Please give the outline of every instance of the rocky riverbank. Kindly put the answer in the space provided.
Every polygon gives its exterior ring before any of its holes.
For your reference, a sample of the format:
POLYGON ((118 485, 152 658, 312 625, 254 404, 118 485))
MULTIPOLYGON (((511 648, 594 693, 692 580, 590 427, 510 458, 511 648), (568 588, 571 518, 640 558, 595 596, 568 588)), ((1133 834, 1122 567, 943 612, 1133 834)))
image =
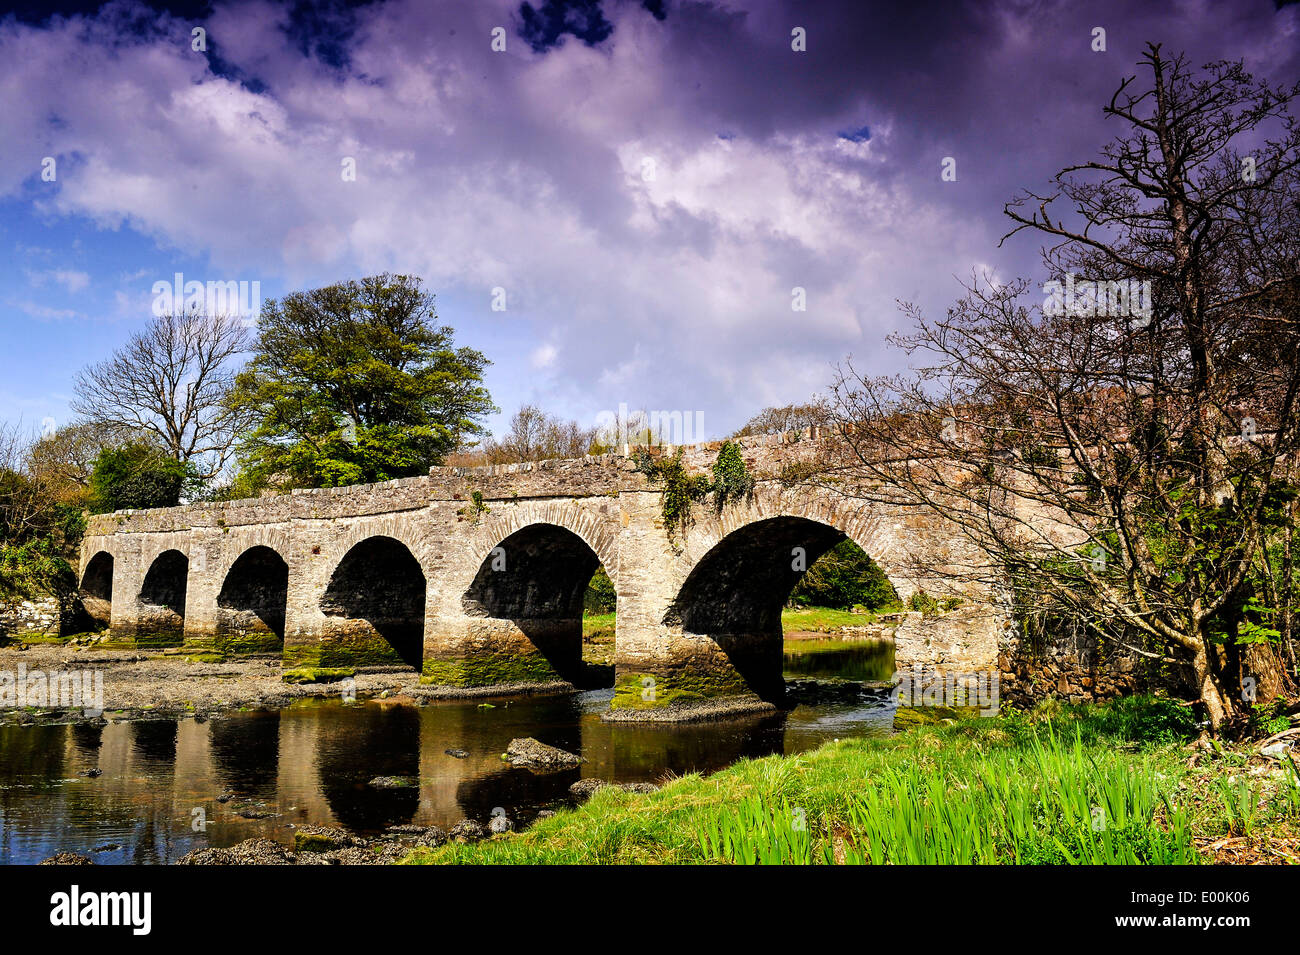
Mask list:
MULTIPOLYGON (((46 693, 50 674, 96 672, 102 679, 102 714, 77 707, 60 706, 58 699, 49 699, 46 706, 35 705, 30 695, 0 707, 0 723, 72 722, 106 718, 210 717, 230 708, 278 708, 302 699, 337 699, 347 693, 358 699, 405 697, 414 702, 488 695, 483 689, 421 686, 418 674, 410 671, 362 673, 339 681, 295 684, 282 681, 282 667, 277 659, 251 658, 213 662, 203 655, 151 654, 135 650, 112 650, 64 645, 31 645, 23 649, 12 647, 0 648, 0 674, 45 674, 46 693)), ((573 685, 558 681, 552 684, 492 688, 489 694, 573 692, 573 685)))
MULTIPOLYGON (((466 818, 448 829, 410 824, 395 825, 375 837, 359 835, 342 828, 305 825, 288 827, 292 830, 291 843, 263 837, 247 839, 229 847, 207 847, 193 850, 174 862, 178 865, 383 865, 397 863, 415 849, 435 849, 448 844, 470 844, 516 831, 516 824, 505 812, 496 811, 486 825, 466 818)), ((528 755, 539 771, 553 771, 557 764, 571 765, 582 758, 531 739, 512 740, 510 751, 528 755)), ((595 778, 580 779, 569 787, 569 802, 578 806, 599 790, 610 787, 632 794, 651 794, 661 787, 648 782, 615 784, 595 778)), ((95 865, 93 857, 80 852, 62 851, 42 861, 40 865, 95 865)), ((531 821, 540 821, 556 814, 553 809, 539 811, 531 821)))

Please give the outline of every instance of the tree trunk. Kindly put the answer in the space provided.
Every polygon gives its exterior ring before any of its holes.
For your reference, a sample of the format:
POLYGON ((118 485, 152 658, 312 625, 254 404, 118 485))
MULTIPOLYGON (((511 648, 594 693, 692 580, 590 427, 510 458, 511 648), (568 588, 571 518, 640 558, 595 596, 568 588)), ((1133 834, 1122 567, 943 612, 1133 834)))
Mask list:
POLYGON ((1193 661, 1193 668, 1199 697, 1206 710, 1211 733, 1217 736, 1226 722, 1230 719, 1233 709, 1231 701, 1227 698, 1219 684, 1219 680, 1212 666, 1205 647, 1201 646, 1197 649, 1193 661))

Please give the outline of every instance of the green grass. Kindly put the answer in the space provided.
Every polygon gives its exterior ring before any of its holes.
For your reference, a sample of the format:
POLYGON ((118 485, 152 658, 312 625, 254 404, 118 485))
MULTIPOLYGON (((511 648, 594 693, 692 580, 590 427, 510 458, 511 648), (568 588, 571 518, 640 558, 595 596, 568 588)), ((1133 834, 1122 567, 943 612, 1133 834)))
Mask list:
POLYGON ((706 778, 694 774, 674 781, 655 794, 635 795, 607 786, 581 807, 544 819, 523 833, 500 836, 478 844, 416 850, 405 859, 408 864, 642 863, 1192 863, 1208 857, 1208 841, 1250 827, 1257 841, 1270 834, 1276 845, 1293 846, 1300 829, 1300 772, 1253 783, 1234 780, 1243 770, 1216 756, 1189 759, 1186 744, 1196 733, 1188 710, 1167 701, 1133 697, 1102 706, 1047 705, 1027 714, 1006 708, 998 718, 968 718, 937 726, 918 726, 888 738, 842 740, 800 755, 743 761, 706 778))
MULTIPOLYGON (((787 632, 834 632, 845 626, 858 627, 878 622, 879 614, 887 611, 857 613, 821 607, 782 610, 782 627, 787 632)), ((583 638, 608 636, 612 638, 617 614, 612 612, 604 614, 583 614, 583 638)))
POLYGON ((858 613, 821 607, 809 607, 796 609, 783 609, 781 616, 783 632, 829 632, 836 631, 843 627, 859 627, 875 623, 878 619, 878 614, 871 612, 858 613))
POLYGON ((584 639, 608 635, 611 639, 614 632, 616 620, 616 612, 601 614, 584 614, 582 623, 584 639))

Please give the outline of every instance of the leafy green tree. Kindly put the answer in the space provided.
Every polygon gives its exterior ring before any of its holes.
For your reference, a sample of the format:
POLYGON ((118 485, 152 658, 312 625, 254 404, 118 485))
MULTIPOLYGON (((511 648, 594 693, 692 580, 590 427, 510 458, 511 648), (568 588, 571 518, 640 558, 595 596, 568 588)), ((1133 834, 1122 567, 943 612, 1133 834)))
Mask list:
POLYGON ((496 410, 482 381, 488 361, 478 350, 453 345, 453 328, 437 326, 432 295, 422 290, 418 278, 384 274, 290 295, 264 304, 253 359, 238 377, 230 400, 233 408, 253 411, 257 424, 239 448, 244 479, 251 487, 336 486, 420 475, 438 463, 468 435, 484 434, 480 419, 496 410))
POLYGON ((603 614, 615 612, 616 607, 616 592, 613 584, 602 565, 597 568, 590 581, 584 596, 584 612, 594 614, 603 614))
POLYGON ((846 539, 828 551, 810 566, 790 595, 789 602, 798 606, 817 606, 844 609, 860 606, 873 610, 899 604, 897 594, 879 565, 854 542, 846 539))
POLYGON ((115 510, 173 506, 178 504, 188 483, 198 481, 193 467, 177 460, 156 446, 145 442, 132 442, 121 446, 102 451, 96 459, 90 482, 90 510, 95 513, 107 513, 115 510))
POLYGON ((75 575, 69 562, 84 531, 84 520, 78 499, 65 500, 59 492, 61 485, 40 468, 33 467, 32 444, 15 428, 0 426, 0 606, 6 606, 20 600, 52 595, 64 598, 75 588, 75 575))

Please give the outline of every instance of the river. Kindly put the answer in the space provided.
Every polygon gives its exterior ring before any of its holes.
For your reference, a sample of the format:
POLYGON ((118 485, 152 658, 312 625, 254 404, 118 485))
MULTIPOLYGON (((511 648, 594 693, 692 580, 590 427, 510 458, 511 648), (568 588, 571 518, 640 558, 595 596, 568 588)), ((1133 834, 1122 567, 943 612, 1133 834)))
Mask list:
POLYGON ((521 828, 542 809, 569 806, 568 787, 582 776, 621 782, 661 782, 679 774, 712 772, 743 758, 800 752, 834 738, 892 733, 894 708, 888 692, 860 684, 888 678, 893 669, 892 644, 793 639, 785 644, 785 669, 797 706, 778 715, 675 727, 601 722, 612 690, 529 698, 437 702, 419 707, 385 700, 353 703, 307 701, 277 711, 231 711, 218 718, 0 727, 0 864, 37 862, 62 849, 87 854, 100 864, 166 864, 195 848, 227 846, 257 836, 292 842, 293 825, 339 825, 364 835, 405 823, 449 827, 465 817, 484 822, 502 810, 521 828), (526 736, 582 755, 588 761, 576 770, 543 776, 508 766, 500 757, 511 739, 526 736), (381 777, 392 777, 407 785, 371 785, 381 777))

